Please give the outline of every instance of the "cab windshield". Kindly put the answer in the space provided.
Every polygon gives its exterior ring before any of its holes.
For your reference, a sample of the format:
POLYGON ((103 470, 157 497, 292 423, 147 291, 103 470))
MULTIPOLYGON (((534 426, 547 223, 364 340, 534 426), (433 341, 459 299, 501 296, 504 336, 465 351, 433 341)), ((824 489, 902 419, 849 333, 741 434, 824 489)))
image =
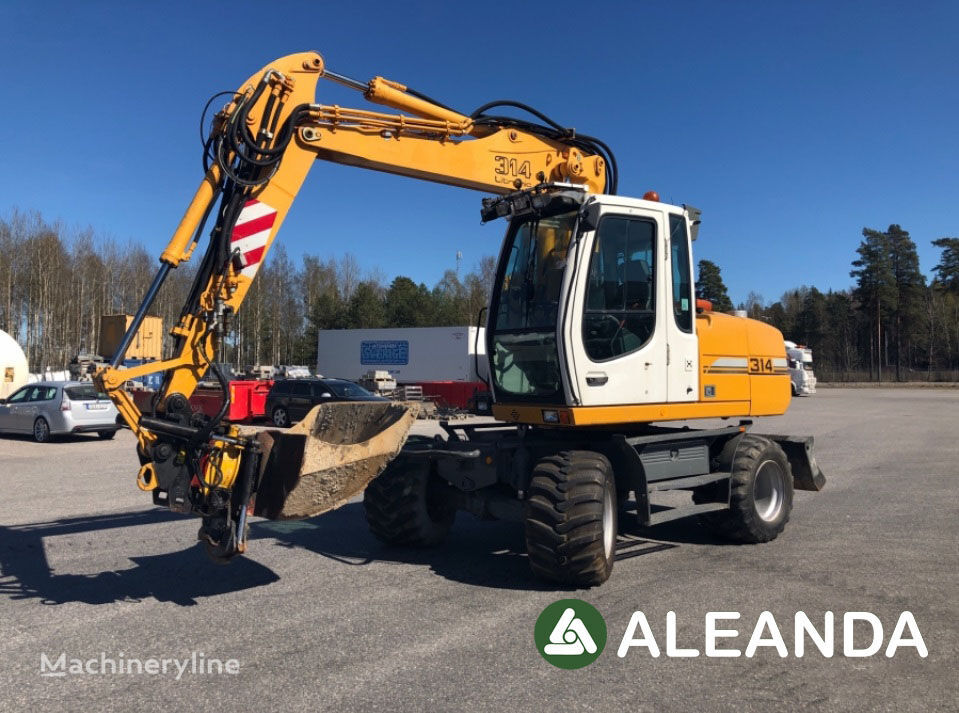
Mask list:
POLYGON ((507 397, 529 398, 547 402, 563 399, 556 336, 561 290, 570 243, 577 217, 576 211, 543 218, 532 218, 522 222, 514 221, 506 243, 498 290, 494 296, 491 324, 490 352, 495 387, 507 397))

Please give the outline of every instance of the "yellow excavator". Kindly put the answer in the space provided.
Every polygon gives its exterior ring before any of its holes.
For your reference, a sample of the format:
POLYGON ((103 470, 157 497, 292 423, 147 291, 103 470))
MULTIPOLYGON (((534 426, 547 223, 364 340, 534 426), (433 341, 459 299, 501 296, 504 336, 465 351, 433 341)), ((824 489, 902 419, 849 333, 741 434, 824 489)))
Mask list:
POLYGON ((748 419, 710 428, 653 424, 704 418, 740 419, 785 413, 791 394, 782 334, 758 321, 716 313, 694 295, 692 246, 701 213, 691 206, 666 205, 651 191, 640 200, 617 195, 617 165, 604 142, 568 128, 518 101, 495 101, 463 115, 404 85, 379 77, 365 83, 331 71, 317 52, 304 52, 277 59, 244 82, 216 115, 204 147, 205 176, 160 260, 160 267, 112 361, 95 376, 135 435, 141 464, 136 483, 160 505, 202 516, 199 538, 214 561, 225 562, 246 550, 249 515, 295 519, 320 514, 361 494, 372 533, 385 542, 425 547, 444 539, 458 510, 524 523, 529 563, 538 575, 576 585, 593 585, 607 580, 617 556, 618 517, 635 501, 635 517, 642 527, 695 514, 722 535, 741 542, 764 542, 780 534, 790 514, 794 488, 821 490, 825 480, 812 454, 812 438, 753 434, 748 419), (250 429, 223 422, 231 394, 215 358, 229 327, 315 159, 483 191, 482 220, 508 219, 487 315, 486 346, 495 423, 442 425, 445 436, 407 438, 414 416, 405 406, 391 403, 321 404, 293 429, 250 429), (174 348, 170 359, 120 371, 119 364, 170 271, 191 257, 212 214, 213 225, 187 301, 173 330, 174 348), (345 85, 392 112, 319 104, 314 101, 319 78, 345 85), (224 406, 213 419, 192 412, 188 399, 209 369, 223 387, 224 406), (123 387, 125 381, 159 369, 165 377, 148 413, 141 412, 123 387), (692 503, 671 509, 655 504, 656 492, 689 491, 692 503))

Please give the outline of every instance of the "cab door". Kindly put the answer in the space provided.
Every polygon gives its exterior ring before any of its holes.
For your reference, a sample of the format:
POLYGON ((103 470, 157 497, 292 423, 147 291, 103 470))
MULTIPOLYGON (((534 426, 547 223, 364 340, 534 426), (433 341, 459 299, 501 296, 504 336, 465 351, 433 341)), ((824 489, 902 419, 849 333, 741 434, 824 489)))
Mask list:
POLYGON ((664 273, 669 275, 669 295, 667 315, 663 325, 668 343, 668 401, 672 403, 697 401, 700 397, 699 390, 699 352, 698 341, 695 331, 695 300, 693 292, 694 281, 687 214, 668 213, 669 234, 664 253, 664 273))
POLYGON ((662 326, 666 296, 662 249, 666 213, 638 200, 636 206, 602 205, 594 231, 583 234, 577 257, 580 267, 574 297, 566 313, 564 339, 572 356, 568 371, 578 400, 584 406, 644 404, 665 402, 667 398, 667 352, 665 330, 662 326))

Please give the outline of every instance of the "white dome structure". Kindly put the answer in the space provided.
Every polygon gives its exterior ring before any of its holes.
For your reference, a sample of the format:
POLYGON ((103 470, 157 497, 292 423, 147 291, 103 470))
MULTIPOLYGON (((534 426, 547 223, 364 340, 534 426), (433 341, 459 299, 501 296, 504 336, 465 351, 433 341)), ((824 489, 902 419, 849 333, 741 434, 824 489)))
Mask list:
POLYGON ((23 385, 27 383, 28 375, 28 366, 25 354, 15 339, 4 331, 0 331, 0 398, 6 398, 23 385))

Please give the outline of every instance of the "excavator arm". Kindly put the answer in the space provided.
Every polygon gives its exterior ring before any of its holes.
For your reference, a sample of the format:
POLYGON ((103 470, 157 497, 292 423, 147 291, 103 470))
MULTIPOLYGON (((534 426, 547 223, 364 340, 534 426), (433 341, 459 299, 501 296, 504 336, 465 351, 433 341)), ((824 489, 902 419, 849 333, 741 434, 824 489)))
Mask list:
MULTIPOLYGON (((498 194, 552 182, 577 183, 592 192, 615 191, 615 163, 603 142, 565 129, 537 113, 543 125, 485 113, 501 104, 529 109, 511 102, 495 102, 467 117, 399 84, 378 76, 365 84, 327 70, 321 55, 309 51, 280 58, 248 79, 216 117, 205 147, 205 175, 175 233, 161 255, 159 269, 110 365, 95 377, 137 437, 141 465, 137 484, 172 509, 204 515, 201 536, 216 557, 228 557, 243 551, 245 518, 257 490, 273 493, 259 510, 274 517, 316 514, 318 497, 314 491, 296 512, 284 504, 303 473, 326 472, 331 459, 341 465, 356 454, 339 452, 317 456, 316 439, 325 433, 339 447, 368 443, 393 429, 399 436, 380 445, 382 452, 351 488, 360 490, 402 445, 409 419, 394 412, 359 419, 354 412, 355 433, 345 437, 331 413, 315 414, 303 430, 304 443, 285 443, 282 435, 264 439, 220 424, 229 404, 229 388, 215 364, 216 351, 315 160, 329 161, 498 194), (189 297, 173 330, 174 348, 172 358, 120 371, 119 367, 127 349, 170 271, 191 258, 212 215, 214 224, 189 297), (323 77, 361 92, 368 101, 403 113, 372 111, 315 103, 317 82, 323 77), (210 368, 224 390, 224 405, 217 417, 204 421, 191 413, 187 399, 210 368), (158 370, 166 374, 151 414, 143 414, 122 387, 124 382, 158 370), (307 467, 293 462, 281 448, 302 450, 302 460, 314 459, 307 467)), ((337 492, 336 483, 324 483, 330 503, 354 493, 337 492)))

